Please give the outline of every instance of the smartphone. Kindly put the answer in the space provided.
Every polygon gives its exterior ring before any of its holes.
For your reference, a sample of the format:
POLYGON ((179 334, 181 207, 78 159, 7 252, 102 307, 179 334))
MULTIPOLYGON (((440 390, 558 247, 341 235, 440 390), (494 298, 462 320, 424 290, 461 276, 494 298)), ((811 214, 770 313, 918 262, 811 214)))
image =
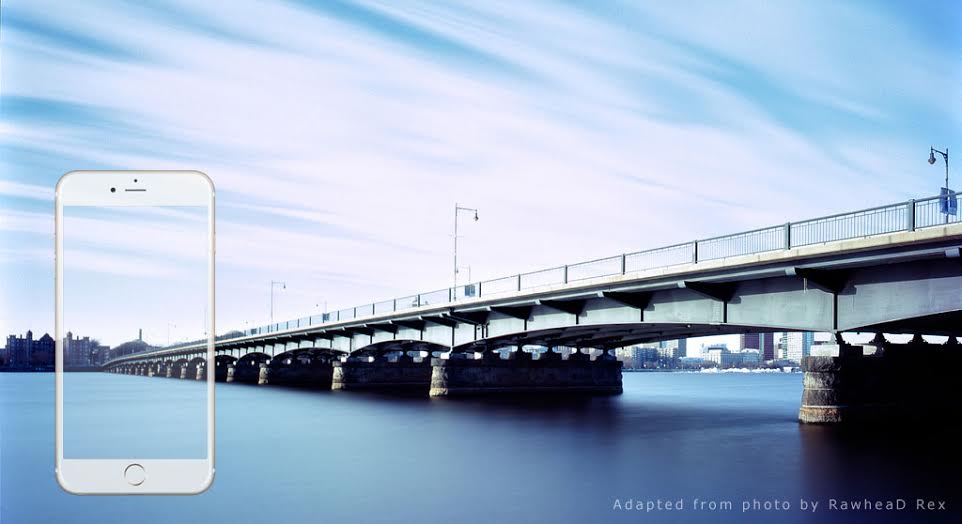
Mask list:
POLYGON ((55 263, 56 479, 63 489, 72 494, 198 494, 208 489, 214 479, 214 365, 215 320, 214 283, 215 232, 213 183, 205 174, 195 171, 73 171, 60 178, 55 191, 55 263))

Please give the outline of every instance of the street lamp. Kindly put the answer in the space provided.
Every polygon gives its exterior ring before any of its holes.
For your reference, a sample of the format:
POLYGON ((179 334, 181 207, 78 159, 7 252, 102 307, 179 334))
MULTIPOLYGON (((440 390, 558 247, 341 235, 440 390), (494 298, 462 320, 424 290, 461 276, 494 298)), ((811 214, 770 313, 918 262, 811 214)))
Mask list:
POLYGON ((274 292, 275 286, 280 285, 282 289, 286 289, 286 283, 279 281, 275 281, 271 280, 270 297, 270 314, 271 324, 274 325, 274 292))
POLYGON ((936 150, 934 147, 930 147, 930 156, 928 159, 928 163, 933 166, 937 161, 934 153, 939 153, 943 157, 945 165, 945 197, 945 222, 948 223, 949 219, 949 200, 951 197, 951 192, 949 188, 949 161, 948 150, 946 147, 945 151, 936 150))
POLYGON ((456 295, 456 291, 457 285, 459 268, 457 262, 458 234, 458 217, 460 212, 473 212, 473 217, 474 221, 479 221, 478 210, 475 208, 461 207, 456 203, 455 207, 454 222, 454 268, 453 283, 452 296, 456 295))

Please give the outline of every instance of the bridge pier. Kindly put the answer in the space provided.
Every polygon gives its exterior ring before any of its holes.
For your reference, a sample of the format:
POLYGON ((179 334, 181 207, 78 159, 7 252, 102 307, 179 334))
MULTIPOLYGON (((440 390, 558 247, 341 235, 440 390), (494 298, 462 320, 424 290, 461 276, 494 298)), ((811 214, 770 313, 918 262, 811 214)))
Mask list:
POLYGON ((403 354, 395 361, 389 361, 385 356, 377 356, 372 362, 366 357, 350 357, 345 361, 333 361, 332 366, 332 375, 331 390, 382 390, 427 391, 430 386, 432 374, 432 364, 430 360, 425 358, 420 362, 415 362, 413 358, 403 354))
POLYGON ((954 424, 952 413, 960 408, 959 393, 950 388, 955 382, 953 375, 962 363, 962 348, 953 337, 944 345, 926 343, 919 335, 907 344, 889 344, 881 337, 876 337, 877 352, 873 355, 864 355, 861 347, 840 343, 838 356, 820 356, 806 357, 803 363, 804 387, 799 415, 799 422, 817 424, 881 422, 944 418, 954 424))
POLYGON ((466 359, 432 359, 433 370, 429 395, 434 397, 494 394, 565 393, 600 394, 622 394, 622 363, 613 357, 609 358, 602 356, 592 361, 584 354, 572 354, 570 359, 564 360, 556 353, 542 355, 540 359, 532 359, 531 355, 518 350, 510 359, 500 359, 496 353, 486 352, 482 360, 466 359))
POLYGON ((234 357, 227 355, 217 355, 215 358, 215 382, 233 382, 234 369, 237 361, 234 357))

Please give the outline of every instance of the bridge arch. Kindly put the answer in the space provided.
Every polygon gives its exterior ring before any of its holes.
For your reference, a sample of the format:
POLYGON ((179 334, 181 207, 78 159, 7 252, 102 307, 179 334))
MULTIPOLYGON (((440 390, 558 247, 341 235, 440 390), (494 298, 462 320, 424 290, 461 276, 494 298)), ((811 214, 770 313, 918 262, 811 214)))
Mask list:
POLYGON ((190 379, 202 379, 206 377, 202 375, 204 374, 207 363, 206 358, 202 356, 197 356, 190 359, 187 365, 185 378, 190 379))
POLYGON ((189 361, 187 358, 182 357, 175 360, 171 363, 171 372, 170 377, 175 378, 181 378, 185 376, 187 365, 188 367, 189 361))
POLYGON ((259 367, 260 364, 266 364, 270 362, 272 358, 269 354, 258 351, 253 351, 247 353, 235 361, 235 367, 239 369, 245 367, 259 367))
POLYGON ((428 355, 423 358, 429 358, 436 353, 443 353, 451 350, 450 346, 443 345, 428 341, 418 340, 387 340, 371 344, 355 349, 349 356, 369 356, 378 357, 392 353, 402 353, 408 356, 416 352, 428 355))
POLYGON ((272 358, 270 355, 259 351, 253 351, 247 353, 234 362, 234 368, 233 381, 237 382, 258 384, 262 375, 261 368, 270 365, 272 358))

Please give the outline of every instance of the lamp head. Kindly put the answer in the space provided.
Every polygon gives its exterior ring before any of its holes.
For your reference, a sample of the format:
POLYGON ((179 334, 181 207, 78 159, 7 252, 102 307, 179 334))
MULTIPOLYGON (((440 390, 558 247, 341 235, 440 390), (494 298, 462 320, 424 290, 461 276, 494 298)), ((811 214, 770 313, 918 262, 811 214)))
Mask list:
POLYGON ((928 159, 928 162, 930 165, 935 163, 936 162, 936 158, 934 154, 934 150, 931 150, 930 148, 930 155, 928 159))
POLYGON ((478 213, 479 212, 475 211, 474 216, 474 221, 478 221, 479 219, 478 213))

